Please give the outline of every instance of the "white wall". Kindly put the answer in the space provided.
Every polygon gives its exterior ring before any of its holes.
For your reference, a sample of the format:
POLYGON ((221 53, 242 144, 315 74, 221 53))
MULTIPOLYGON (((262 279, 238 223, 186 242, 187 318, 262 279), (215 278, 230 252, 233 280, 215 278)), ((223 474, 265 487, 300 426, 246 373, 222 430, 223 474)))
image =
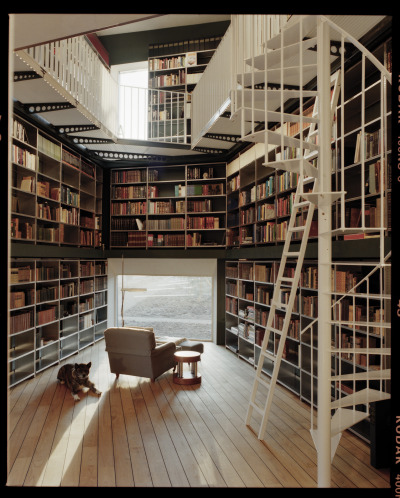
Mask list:
POLYGON ((117 295, 116 288, 117 276, 122 274, 127 275, 175 276, 203 276, 212 277, 212 340, 216 343, 217 305, 217 259, 199 259, 137 258, 110 258, 108 261, 108 327, 116 326, 117 322, 117 317, 120 312, 117 305, 117 295))

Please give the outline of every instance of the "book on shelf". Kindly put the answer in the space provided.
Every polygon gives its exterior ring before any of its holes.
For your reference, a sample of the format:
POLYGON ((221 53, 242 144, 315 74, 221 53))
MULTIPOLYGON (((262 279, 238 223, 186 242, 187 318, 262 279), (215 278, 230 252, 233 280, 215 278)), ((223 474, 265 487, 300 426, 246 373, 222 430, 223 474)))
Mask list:
POLYGON ((25 167, 31 170, 36 171, 36 154, 34 154, 13 144, 12 147, 12 162, 25 167))
POLYGON ((55 159, 59 161, 61 160, 61 147, 59 144, 52 141, 46 138, 42 135, 39 132, 38 137, 38 150, 55 159))
POLYGON ((20 189, 26 192, 34 192, 35 190, 35 178, 31 176, 26 176, 22 178, 20 186, 20 189))
POLYGON ((354 157, 354 163, 371 158, 381 153, 381 136, 380 129, 373 132, 368 132, 364 131, 364 135, 362 131, 357 134, 355 150, 354 157))
POLYGON ((186 52, 185 65, 188 67, 197 65, 197 52, 188 52, 187 54, 186 52))

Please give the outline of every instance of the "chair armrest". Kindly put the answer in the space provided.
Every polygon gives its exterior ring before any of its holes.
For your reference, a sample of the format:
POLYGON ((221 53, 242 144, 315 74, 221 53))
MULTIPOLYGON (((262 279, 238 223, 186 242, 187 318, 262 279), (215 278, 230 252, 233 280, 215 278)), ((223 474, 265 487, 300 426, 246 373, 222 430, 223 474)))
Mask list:
POLYGON ((163 355, 168 352, 172 354, 176 351, 176 347, 175 343, 171 342, 170 342, 158 346, 152 350, 151 355, 152 356, 156 356, 163 355))

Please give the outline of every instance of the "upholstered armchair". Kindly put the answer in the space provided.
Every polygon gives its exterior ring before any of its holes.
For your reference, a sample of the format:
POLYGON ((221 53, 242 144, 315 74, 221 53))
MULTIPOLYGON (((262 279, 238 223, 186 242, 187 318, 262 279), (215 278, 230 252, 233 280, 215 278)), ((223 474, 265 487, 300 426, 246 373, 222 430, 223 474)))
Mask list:
POLYGON ((155 335, 152 328, 132 327, 112 327, 105 330, 104 334, 111 372, 117 375, 124 374, 149 378, 153 381, 163 373, 170 369, 175 367, 174 354, 176 347, 174 343, 167 343, 160 345, 156 345, 155 335))

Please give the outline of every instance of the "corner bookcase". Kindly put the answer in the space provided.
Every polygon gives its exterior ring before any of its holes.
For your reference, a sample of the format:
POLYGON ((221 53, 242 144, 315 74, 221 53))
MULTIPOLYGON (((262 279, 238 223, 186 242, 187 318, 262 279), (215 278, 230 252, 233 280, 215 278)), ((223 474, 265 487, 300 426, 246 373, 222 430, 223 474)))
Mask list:
POLYGON ((188 165, 119 169, 111 169, 110 207, 110 248, 128 247, 133 248, 162 248, 225 247, 226 207, 225 181, 226 163, 188 165))
MULTIPOLYGON (((390 356, 378 354, 371 356, 369 365, 362 348, 390 348, 390 267, 386 268, 383 275, 372 273, 377 263, 372 261, 352 262, 336 261, 332 266, 332 303, 337 303, 332 309, 332 375, 375 370, 390 368, 390 356), (362 354, 357 354, 335 353, 335 348, 343 347, 359 347, 362 354), (381 277, 384 282, 384 292, 380 293, 381 277)), ((225 263, 225 347, 255 368, 258 363, 279 264, 277 260, 232 260, 225 263)), ((305 260, 303 266, 277 381, 308 403, 317 406, 317 373, 318 345, 317 329, 318 303, 318 263, 314 260, 305 260)), ((351 393, 354 387, 352 381, 332 383, 332 399, 336 398, 339 391, 351 393)), ((352 430, 368 441, 370 436, 368 418, 354 426, 352 430)), ((275 356, 279 340, 272 331, 269 338, 268 352, 275 356)), ((281 330, 284 315, 277 310, 273 327, 281 330)), ((270 377, 273 367, 271 360, 264 358, 263 372, 270 377)), ((291 289, 282 285, 282 303, 291 289)), ((390 382, 386 380, 385 391, 390 393, 390 382)))
POLYGON ((9 383, 10 387, 67 358, 104 337, 104 331, 107 327, 107 305, 108 301, 107 280, 107 260, 94 259, 12 258, 10 264, 10 292, 9 369, 9 383))
POLYGON ((102 173, 101 168, 85 159, 19 116, 15 115, 13 121, 11 155, 12 169, 11 220, 11 241, 39 244, 50 244, 60 246, 97 247, 101 246, 101 227, 102 173))

